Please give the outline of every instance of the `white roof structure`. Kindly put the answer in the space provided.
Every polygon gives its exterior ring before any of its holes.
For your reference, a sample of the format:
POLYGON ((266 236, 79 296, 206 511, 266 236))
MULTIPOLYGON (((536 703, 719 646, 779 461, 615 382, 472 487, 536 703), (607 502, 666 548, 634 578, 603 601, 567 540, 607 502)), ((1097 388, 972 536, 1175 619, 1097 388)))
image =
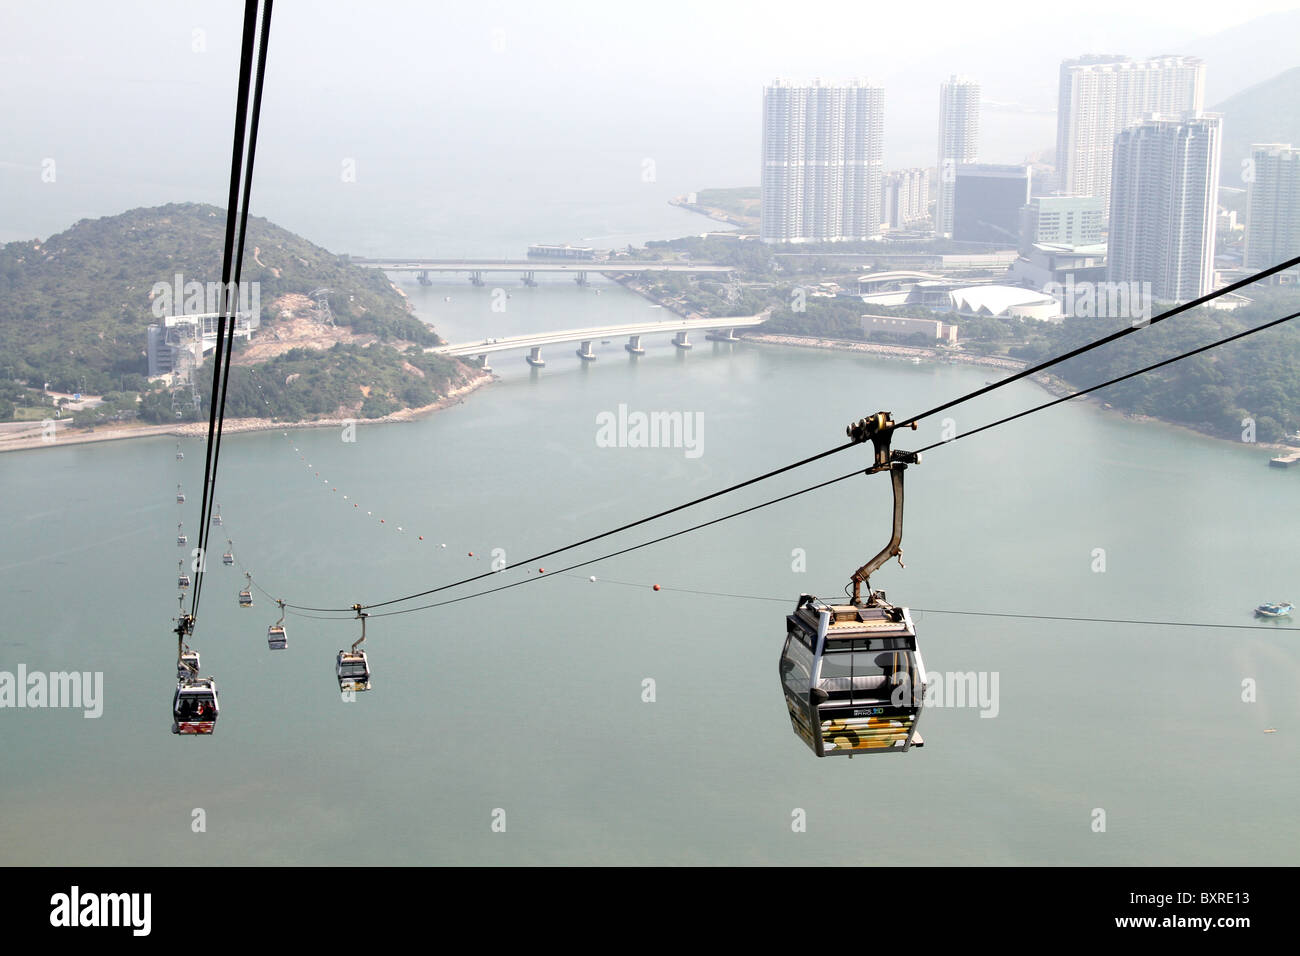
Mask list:
POLYGON ((1057 318, 1061 315, 1060 305, 1054 297, 1045 293, 1019 287, 1000 285, 981 285, 951 291, 954 310, 962 313, 989 316, 1031 318, 1045 320, 1057 318))

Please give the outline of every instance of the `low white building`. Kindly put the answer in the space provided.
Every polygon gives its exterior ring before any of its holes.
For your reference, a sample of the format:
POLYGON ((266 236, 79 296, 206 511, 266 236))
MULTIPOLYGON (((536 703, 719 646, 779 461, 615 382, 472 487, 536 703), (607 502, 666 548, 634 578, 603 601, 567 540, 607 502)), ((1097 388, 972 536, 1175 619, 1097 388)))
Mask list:
POLYGON ((928 337, 933 337, 936 342, 942 344, 955 344, 957 340, 958 327, 935 319, 888 316, 867 314, 861 316, 862 328, 863 333, 868 336, 873 332, 885 332, 898 335, 910 335, 920 333, 928 337))

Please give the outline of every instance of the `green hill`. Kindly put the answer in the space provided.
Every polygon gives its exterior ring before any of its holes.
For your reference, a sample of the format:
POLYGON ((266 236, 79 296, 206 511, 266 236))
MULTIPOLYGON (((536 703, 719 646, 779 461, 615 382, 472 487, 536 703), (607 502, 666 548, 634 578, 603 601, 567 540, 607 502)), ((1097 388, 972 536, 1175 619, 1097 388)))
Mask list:
POLYGON ((1251 144, 1258 143, 1287 143, 1300 146, 1300 114, 1295 105, 1300 99, 1300 67, 1296 67, 1234 95, 1210 110, 1223 114, 1223 133, 1221 186, 1244 187, 1242 176, 1242 160, 1248 157, 1251 144))
MULTIPOLYGON (((44 241, 12 242, 0 247, 0 420, 14 415, 13 406, 38 403, 43 382, 58 391, 114 395, 109 411, 157 420, 163 406, 175 418, 156 385, 147 382, 147 326, 159 322, 150 297, 157 283, 173 284, 178 273, 184 282, 219 283, 225 210, 202 204, 172 204, 79 223, 44 241)), ((275 416, 286 419, 331 413, 340 408, 367 406, 367 414, 381 414, 401 407, 432 402, 466 373, 460 363, 425 355, 420 348, 441 340, 410 312, 405 301, 380 270, 359 267, 263 219, 250 216, 241 281, 257 284, 262 326, 251 343, 237 341, 237 353, 244 353, 282 392, 275 416), (308 348, 267 348, 291 317, 301 318, 307 294, 327 287, 334 324, 325 340, 311 341, 308 348)), ((232 372, 231 415, 270 415, 264 402, 245 401, 244 371, 232 372)), ((211 365, 205 365, 197 378, 205 387, 211 365)))

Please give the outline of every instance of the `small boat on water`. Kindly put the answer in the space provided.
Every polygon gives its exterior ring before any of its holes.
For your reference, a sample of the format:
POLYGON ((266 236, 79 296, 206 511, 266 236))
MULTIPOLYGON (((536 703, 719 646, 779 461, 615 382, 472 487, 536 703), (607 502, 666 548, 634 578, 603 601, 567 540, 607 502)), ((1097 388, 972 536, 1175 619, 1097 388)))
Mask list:
POLYGON ((1274 618, 1289 617, 1294 609, 1294 605, 1289 602, 1282 602, 1280 603, 1267 603, 1256 606, 1255 613, 1259 617, 1274 618))

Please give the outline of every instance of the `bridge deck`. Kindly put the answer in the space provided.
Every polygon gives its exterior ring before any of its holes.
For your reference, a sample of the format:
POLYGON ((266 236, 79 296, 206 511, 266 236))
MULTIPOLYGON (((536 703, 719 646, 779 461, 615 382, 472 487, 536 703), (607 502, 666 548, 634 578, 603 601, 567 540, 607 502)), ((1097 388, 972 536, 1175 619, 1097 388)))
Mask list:
POLYGON ((609 338, 666 334, 671 335, 684 331, 745 328, 761 325, 768 317, 767 313, 742 317, 716 317, 640 323, 539 333, 468 343, 462 343, 426 348, 426 352, 456 356, 476 356, 505 351, 609 338))
POLYGON ((386 271, 453 272, 546 272, 579 273, 583 272, 606 273, 672 272, 702 274, 726 274, 734 271, 733 267, 711 263, 662 262, 625 259, 595 260, 577 260, 429 259, 393 259, 352 257, 351 264, 382 269, 386 271))

